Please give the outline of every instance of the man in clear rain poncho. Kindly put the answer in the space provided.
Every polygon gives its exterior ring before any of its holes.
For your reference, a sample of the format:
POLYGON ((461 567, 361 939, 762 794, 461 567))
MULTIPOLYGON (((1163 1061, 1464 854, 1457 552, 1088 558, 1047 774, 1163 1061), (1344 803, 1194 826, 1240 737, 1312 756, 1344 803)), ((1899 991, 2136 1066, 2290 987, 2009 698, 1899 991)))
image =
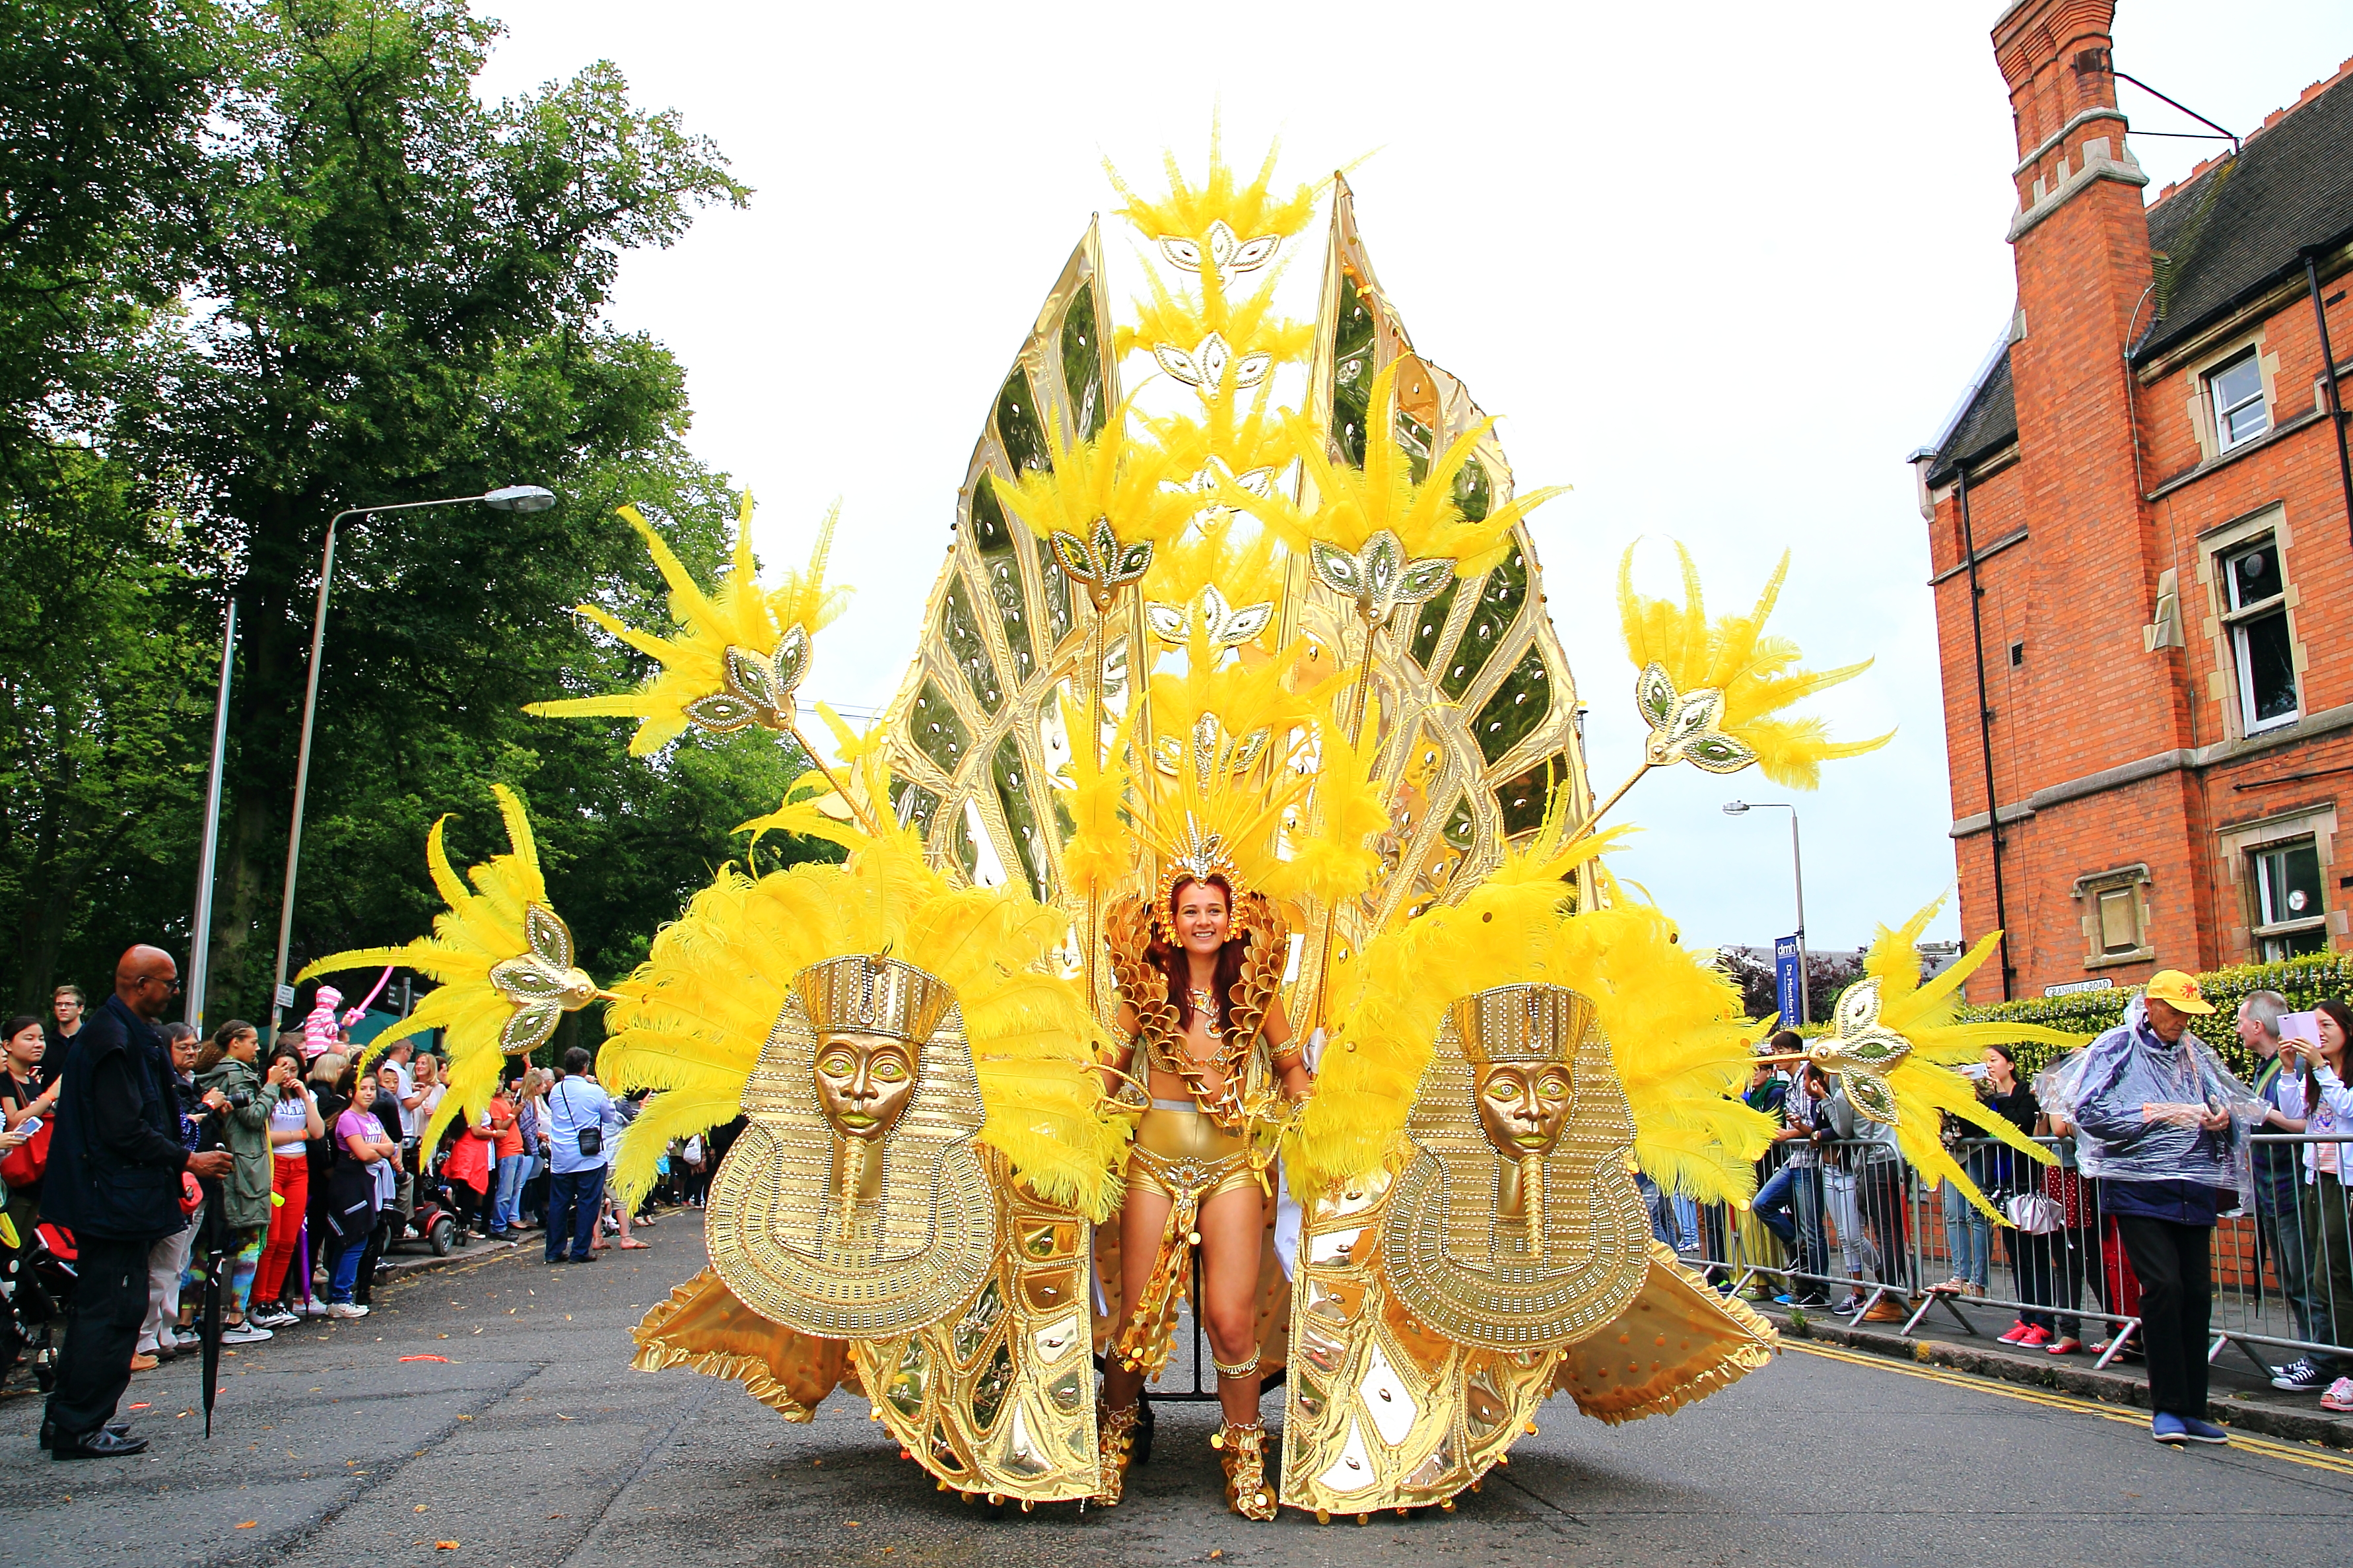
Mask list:
POLYGON ((2103 1213, 2116 1219, 2118 1234, 2141 1288, 2141 1337, 2149 1373, 2153 1438, 2162 1442, 2227 1443, 2225 1430, 2206 1420, 2211 1230, 2222 1210, 2253 1202, 2249 1130, 2261 1121, 2264 1106, 2187 1026, 2191 1017, 2213 1013, 2192 975, 2168 969, 2153 975, 2143 994, 2127 1003, 2124 1023, 2048 1071, 2042 1100, 2075 1129, 2079 1163, 2084 1176, 2099 1178, 2103 1213))

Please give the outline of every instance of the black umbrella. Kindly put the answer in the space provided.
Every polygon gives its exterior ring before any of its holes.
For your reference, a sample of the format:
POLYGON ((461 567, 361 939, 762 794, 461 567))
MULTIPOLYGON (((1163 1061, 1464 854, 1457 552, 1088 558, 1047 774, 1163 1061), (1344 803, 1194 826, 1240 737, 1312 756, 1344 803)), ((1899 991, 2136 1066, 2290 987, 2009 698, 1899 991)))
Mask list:
POLYGON ((222 1274, 228 1254, 229 1231, 225 1217, 225 1184, 216 1178, 201 1180, 204 1200, 198 1242, 204 1259, 204 1287, 199 1325, 203 1384, 202 1399, 206 1439, 212 1435, 212 1418, 217 1392, 222 1333, 222 1274))

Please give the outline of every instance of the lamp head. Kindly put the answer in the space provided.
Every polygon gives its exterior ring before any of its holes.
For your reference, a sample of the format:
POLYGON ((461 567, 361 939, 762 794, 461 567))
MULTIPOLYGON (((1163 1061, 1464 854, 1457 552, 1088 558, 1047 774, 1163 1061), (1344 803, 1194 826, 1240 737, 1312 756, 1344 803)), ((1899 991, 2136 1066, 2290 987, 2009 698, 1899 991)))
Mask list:
POLYGON ((1751 808, 1746 801, 1735 800, 1724 804, 1722 808, 1725 814, 1736 816, 1747 813, 1751 808))
POLYGON ((494 489, 482 497, 483 503, 494 510, 524 514, 536 513, 553 508, 556 500, 555 494, 543 487, 529 485, 512 485, 494 489))

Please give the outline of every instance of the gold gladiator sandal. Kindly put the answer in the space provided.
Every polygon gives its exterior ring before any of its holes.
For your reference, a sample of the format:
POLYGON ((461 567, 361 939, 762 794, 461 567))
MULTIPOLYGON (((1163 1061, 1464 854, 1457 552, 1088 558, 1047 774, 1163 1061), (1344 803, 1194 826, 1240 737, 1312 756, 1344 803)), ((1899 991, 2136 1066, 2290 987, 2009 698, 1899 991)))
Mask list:
POLYGON ((1094 1500, 1103 1507, 1116 1506, 1124 1496, 1124 1478, 1134 1454, 1139 1417, 1139 1405, 1115 1408, 1105 1405, 1099 1408, 1099 1466, 1102 1486, 1094 1500))
POLYGON ((1263 1447, 1266 1433, 1261 1423, 1238 1424, 1229 1422, 1211 1439, 1212 1447, 1219 1448, 1227 1478, 1226 1499, 1233 1512, 1253 1520, 1271 1521, 1278 1516, 1274 1494, 1265 1478, 1263 1447))

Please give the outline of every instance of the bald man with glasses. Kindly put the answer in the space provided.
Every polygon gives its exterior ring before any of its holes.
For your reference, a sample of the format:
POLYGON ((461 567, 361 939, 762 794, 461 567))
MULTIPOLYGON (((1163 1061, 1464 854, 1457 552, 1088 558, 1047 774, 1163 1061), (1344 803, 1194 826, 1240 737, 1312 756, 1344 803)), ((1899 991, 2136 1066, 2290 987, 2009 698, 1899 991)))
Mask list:
POLYGON ((156 947, 142 945, 126 950, 116 968, 114 993, 87 1019, 68 1056, 44 1186, 44 1219, 71 1232, 79 1250, 79 1280, 69 1307, 56 1385, 47 1403, 40 1437, 57 1461, 138 1454, 148 1443, 112 1420, 128 1382, 138 1333, 147 1307, 147 1259, 153 1243, 186 1226, 179 1204, 182 1172, 215 1179, 229 1173, 234 1156, 225 1149, 192 1154, 180 1143, 177 1100, 163 1041, 155 1026, 180 989, 173 958, 156 947))

